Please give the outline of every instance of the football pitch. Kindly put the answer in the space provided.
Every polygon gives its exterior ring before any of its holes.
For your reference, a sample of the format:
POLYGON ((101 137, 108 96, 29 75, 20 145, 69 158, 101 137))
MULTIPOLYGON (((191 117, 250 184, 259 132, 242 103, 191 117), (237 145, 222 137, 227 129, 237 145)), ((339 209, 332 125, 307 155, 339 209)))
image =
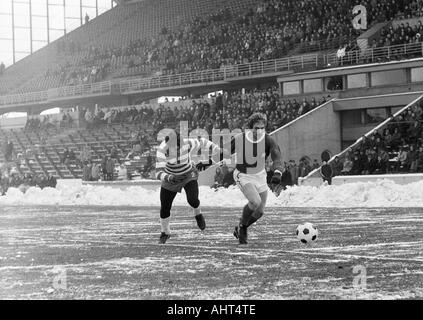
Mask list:
POLYGON ((249 229, 249 245, 240 246, 232 235, 233 227, 238 221, 241 209, 202 208, 208 225, 205 231, 198 230, 191 210, 187 207, 174 207, 172 213, 172 236, 165 245, 158 245, 159 229, 158 208, 102 207, 47 207, 0 207, 0 299, 423 299, 423 208, 347 208, 269 208, 261 221, 249 229), (305 245, 296 240, 295 231, 297 224, 310 221, 319 228, 319 239, 313 245, 305 245))

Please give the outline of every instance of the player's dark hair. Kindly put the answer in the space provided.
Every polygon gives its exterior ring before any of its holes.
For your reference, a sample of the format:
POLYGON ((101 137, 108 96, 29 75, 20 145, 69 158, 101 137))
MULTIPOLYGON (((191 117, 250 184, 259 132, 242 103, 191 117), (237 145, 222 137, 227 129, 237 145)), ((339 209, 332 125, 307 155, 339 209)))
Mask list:
POLYGON ((258 112, 254 113, 247 119, 247 128, 252 129, 255 123, 259 122, 260 121, 264 121, 265 125, 267 124, 267 118, 266 114, 258 112))

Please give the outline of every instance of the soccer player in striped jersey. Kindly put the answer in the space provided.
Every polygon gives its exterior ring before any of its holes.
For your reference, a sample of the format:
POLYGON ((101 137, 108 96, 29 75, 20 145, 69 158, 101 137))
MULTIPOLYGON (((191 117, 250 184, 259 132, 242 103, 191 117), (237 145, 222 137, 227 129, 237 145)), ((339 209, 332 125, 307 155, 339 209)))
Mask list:
POLYGON ((170 134, 160 145, 157 150, 156 174, 156 178, 162 181, 160 193, 161 208, 160 210, 161 232, 159 243, 164 244, 170 237, 170 212, 174 198, 184 188, 189 205, 193 208, 198 227, 203 231, 206 226, 204 217, 201 213, 200 207, 198 181, 198 171, 191 156, 194 151, 203 150, 211 150, 210 155, 220 152, 220 148, 215 144, 205 138, 197 139, 181 139, 179 134, 174 135, 170 134))
POLYGON ((284 168, 282 162, 280 149, 276 142, 265 130, 267 119, 266 115, 262 113, 253 113, 247 121, 247 130, 231 139, 231 154, 236 153, 236 168, 234 171, 234 180, 248 201, 243 210, 239 225, 235 226, 234 235, 238 240, 240 244, 247 244, 247 228, 263 216, 268 194, 267 175, 265 168, 265 160, 270 155, 273 161, 274 173, 271 179, 271 185, 280 185, 284 168))

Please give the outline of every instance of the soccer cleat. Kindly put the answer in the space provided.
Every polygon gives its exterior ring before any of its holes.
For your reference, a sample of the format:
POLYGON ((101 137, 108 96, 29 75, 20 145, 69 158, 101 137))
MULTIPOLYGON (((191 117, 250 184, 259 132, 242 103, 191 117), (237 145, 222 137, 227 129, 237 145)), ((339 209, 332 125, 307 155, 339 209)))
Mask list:
POLYGON ((170 237, 171 236, 167 234, 163 232, 162 232, 159 239, 159 244, 165 244, 166 242, 170 237))
POLYGON ((199 214, 195 216, 195 218, 197 222, 198 228, 199 226, 200 230, 204 230, 206 227, 206 225, 204 217, 202 214, 199 214))
POLYGON ((242 225, 240 225, 239 228, 239 235, 238 233, 239 239, 239 243, 242 244, 247 244, 247 238, 248 236, 247 231, 247 227, 242 225))
POLYGON ((236 226, 234 230, 233 235, 238 239, 240 244, 247 244, 247 236, 248 238, 247 231, 247 227, 240 225, 238 226, 236 226))

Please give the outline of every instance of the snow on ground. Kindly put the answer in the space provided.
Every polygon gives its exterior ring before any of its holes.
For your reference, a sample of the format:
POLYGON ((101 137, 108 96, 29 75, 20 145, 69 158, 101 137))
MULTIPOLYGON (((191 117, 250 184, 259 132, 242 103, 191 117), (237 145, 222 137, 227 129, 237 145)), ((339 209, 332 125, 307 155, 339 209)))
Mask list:
MULTIPOLYGON (((307 186, 298 186, 290 187, 277 197, 273 193, 269 192, 268 207, 277 207, 282 206, 293 207, 423 207, 423 181, 416 182, 405 185, 396 184, 389 180, 379 180, 375 182, 360 182, 329 186, 325 185, 317 187, 307 186)), ((75 180, 60 180, 56 189, 50 188, 41 189, 34 187, 29 188, 25 193, 15 188, 10 188, 5 196, 0 197, 0 205, 88 205, 131 206, 159 206, 159 188, 151 190, 138 186, 130 186, 124 190, 110 186, 104 186, 82 185, 81 181, 75 180)), ((200 199, 203 206, 220 207, 239 207, 245 205, 245 199, 237 187, 215 190, 202 186, 200 190, 200 199)), ((174 204, 186 206, 184 190, 181 195, 176 198, 174 204)))

